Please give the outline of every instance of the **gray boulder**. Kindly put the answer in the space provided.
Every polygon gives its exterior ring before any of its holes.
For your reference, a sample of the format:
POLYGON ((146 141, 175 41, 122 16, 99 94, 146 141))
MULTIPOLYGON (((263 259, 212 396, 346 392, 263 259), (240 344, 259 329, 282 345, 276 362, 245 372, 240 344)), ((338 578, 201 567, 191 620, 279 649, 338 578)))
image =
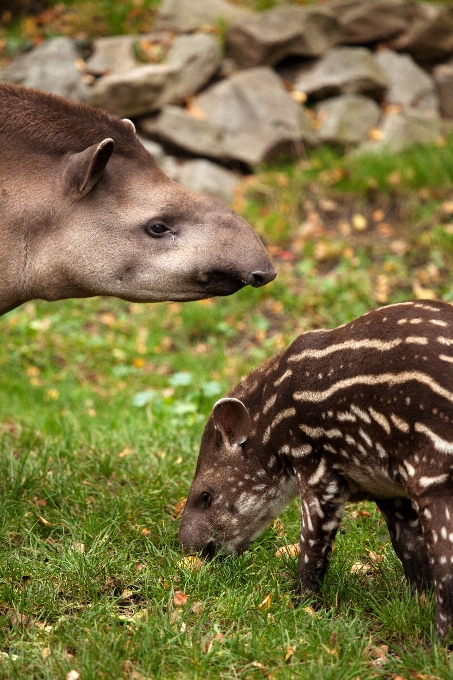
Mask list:
POLYGON ((101 75, 112 72, 121 73, 128 71, 137 66, 137 62, 134 51, 134 45, 138 36, 115 36, 113 37, 100 38, 94 41, 93 46, 93 53, 90 58, 86 61, 86 68, 88 72, 97 75, 101 75))
POLYGON ((213 36, 205 34, 178 36, 169 50, 167 62, 163 64, 140 65, 123 73, 113 73, 100 78, 95 83, 85 100, 90 104, 104 109, 111 113, 124 117, 133 117, 147 114, 160 108, 169 103, 177 103, 194 94, 209 81, 221 65, 221 52, 216 40, 213 36))
POLYGON ((395 113, 384 116, 381 126, 381 130, 382 136, 380 140, 373 142, 369 142, 361 146, 356 152, 361 153, 380 151, 384 149, 394 153, 398 153, 404 149, 415 144, 424 144, 435 143, 447 132, 447 128, 444 122, 438 117, 434 116, 430 116, 419 110, 413 109, 408 109, 400 113, 395 113))
POLYGON ((73 40, 65 37, 60 37, 45 41, 31 51, 16 58, 0 72, 0 81, 16 83, 53 93, 74 100, 81 99, 88 90, 82 79, 82 75, 76 64, 81 57, 73 40))
POLYGON ((406 108, 417 108, 425 110, 439 112, 439 103, 433 79, 417 65, 409 55, 401 55, 391 50, 381 50, 376 55, 376 60, 388 77, 389 85, 386 95, 386 102, 400 104, 406 108))
POLYGON ((197 159, 184 162, 181 166, 177 180, 179 183, 189 188, 218 199, 225 203, 231 203, 234 197, 234 190, 240 181, 240 177, 234 173, 210 161, 203 159, 197 159))
POLYGON ((453 62, 446 64, 440 64, 435 67, 433 71, 433 76, 436 84, 441 114, 447 118, 453 118, 453 62))
POLYGON ((228 157, 227 150, 225 145, 224 132, 220 126, 209 120, 196 118, 180 107, 168 104, 157 117, 140 120, 140 127, 145 133, 165 143, 175 146, 188 153, 224 160, 228 157))
POLYGON ((320 126, 317 132, 318 141, 347 145, 358 144, 366 140, 369 131, 377 125, 381 114, 380 108, 375 101, 362 95, 350 94, 325 100, 316 106, 316 115, 320 126))
POLYGON ((179 33, 190 33, 204 26, 215 26, 227 24, 233 21, 241 21, 251 16, 250 11, 222 0, 164 0, 154 25, 155 30, 170 30, 179 33))
POLYGON ((323 8, 312 8, 292 6, 284 6, 254 14, 246 21, 237 22, 229 27, 226 38, 226 52, 241 68, 248 68, 260 65, 274 65, 290 55, 297 55, 307 57, 316 57, 322 55, 331 47, 339 42, 342 34, 334 14, 323 8))
POLYGON ((198 106, 206 115, 206 120, 214 124, 224 132, 224 147, 229 158, 241 161, 251 166, 264 161, 269 161, 281 155, 293 156, 297 154, 298 145, 302 140, 312 144, 314 135, 303 109, 290 97, 281 80, 271 68, 259 67, 241 72, 213 86, 200 95, 197 99, 198 106))
POLYGON ((214 85, 196 98, 197 118, 177 106, 166 106, 156 118, 140 121, 140 127, 148 134, 160 141, 177 147, 185 152, 223 161, 239 161, 251 166, 274 158, 281 154, 293 156, 297 153, 297 145, 304 141, 312 144, 316 139, 303 108, 292 99, 284 88, 280 79, 270 68, 260 67, 239 73, 214 85))
POLYGON ((388 40, 396 37, 406 30, 417 11, 416 3, 400 0, 340 0, 329 5, 330 9, 334 11, 343 30, 343 43, 350 45, 364 45, 388 40))
POLYGON ((413 21, 408 23, 406 31, 389 43, 389 47, 397 51, 406 52, 412 55, 417 62, 428 62, 445 59, 453 54, 453 6, 449 4, 443 5, 431 3, 418 3, 417 14, 413 21))
POLYGON ((388 85, 388 78, 370 50, 360 47, 336 47, 328 51, 312 68, 297 79, 294 86, 296 90, 304 92, 313 99, 323 99, 327 97, 342 94, 362 93, 375 97, 381 97, 388 85))

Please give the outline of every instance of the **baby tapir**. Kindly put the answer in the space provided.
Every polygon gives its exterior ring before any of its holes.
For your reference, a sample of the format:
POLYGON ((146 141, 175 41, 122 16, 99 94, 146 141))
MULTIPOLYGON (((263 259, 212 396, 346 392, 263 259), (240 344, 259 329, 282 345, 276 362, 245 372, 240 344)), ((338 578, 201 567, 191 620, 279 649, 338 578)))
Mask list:
POLYGON ((453 625, 453 307, 442 302, 414 301, 384 307, 336 329, 307 332, 244 379, 216 404, 204 430, 195 476, 182 517, 179 540, 186 551, 243 552, 299 492, 301 503, 300 557, 297 588, 300 595, 316 592, 328 565, 334 538, 342 517, 345 501, 374 500, 386 519, 392 543, 412 587, 419 590, 433 582, 436 593, 436 629, 439 636, 446 636, 453 625))

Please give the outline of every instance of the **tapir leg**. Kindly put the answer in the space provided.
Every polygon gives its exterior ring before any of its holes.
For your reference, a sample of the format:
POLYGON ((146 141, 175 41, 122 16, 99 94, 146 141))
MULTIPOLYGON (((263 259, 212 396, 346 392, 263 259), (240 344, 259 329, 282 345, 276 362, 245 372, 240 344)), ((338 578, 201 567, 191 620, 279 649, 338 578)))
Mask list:
POLYGON ((315 493, 305 490, 301 498, 301 520, 299 565, 297 585, 297 594, 301 596, 311 593, 316 593, 328 566, 334 538, 342 517, 344 508, 344 501, 339 499, 327 502, 323 501, 315 493))
POLYGON ((427 546, 436 594, 436 633, 442 638, 447 636, 453 627, 453 499, 451 488, 438 487, 429 494, 425 492, 416 499, 425 542, 427 546))
POLYGON ((430 586, 432 582, 432 573, 427 550, 418 514, 413 505, 411 500, 407 498, 396 498, 376 501, 385 519, 388 527, 393 547, 402 564, 405 575, 413 590, 422 590, 430 586))

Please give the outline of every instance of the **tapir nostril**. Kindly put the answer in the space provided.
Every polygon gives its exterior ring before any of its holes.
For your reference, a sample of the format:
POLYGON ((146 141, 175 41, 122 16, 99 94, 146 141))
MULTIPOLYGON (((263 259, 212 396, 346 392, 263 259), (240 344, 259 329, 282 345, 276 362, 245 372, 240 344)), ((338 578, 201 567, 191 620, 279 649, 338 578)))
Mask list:
POLYGON ((248 282, 251 286, 256 287, 261 287, 274 280, 276 276, 276 273, 274 269, 271 269, 266 272, 260 271, 256 271, 251 273, 250 278, 248 282))

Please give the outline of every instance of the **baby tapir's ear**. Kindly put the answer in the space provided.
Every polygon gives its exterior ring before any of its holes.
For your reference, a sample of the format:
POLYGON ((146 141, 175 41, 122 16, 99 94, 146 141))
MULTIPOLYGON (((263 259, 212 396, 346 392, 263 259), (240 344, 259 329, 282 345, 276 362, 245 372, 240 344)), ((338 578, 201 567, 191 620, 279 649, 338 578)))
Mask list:
POLYGON ((250 434, 251 426, 251 420, 247 409, 243 403, 239 400, 234 398, 223 398, 216 402, 213 409, 213 414, 215 426, 221 433, 224 443, 228 446, 233 447, 241 444, 245 442, 250 434))

